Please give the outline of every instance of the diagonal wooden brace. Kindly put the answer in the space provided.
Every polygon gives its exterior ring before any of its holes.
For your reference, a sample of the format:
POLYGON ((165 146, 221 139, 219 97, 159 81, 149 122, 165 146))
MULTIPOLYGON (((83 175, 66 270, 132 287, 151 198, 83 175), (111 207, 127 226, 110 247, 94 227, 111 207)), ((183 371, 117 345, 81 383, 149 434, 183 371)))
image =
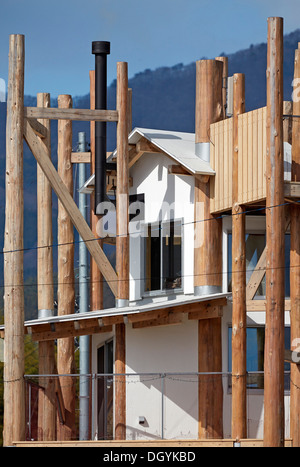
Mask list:
POLYGON ((116 273, 95 237, 87 223, 83 217, 56 170, 46 153, 42 140, 36 135, 34 130, 27 119, 25 119, 24 130, 24 137, 29 147, 52 187, 58 198, 66 210, 79 234, 84 241, 86 246, 107 282, 114 296, 117 296, 117 290, 118 278, 116 273))

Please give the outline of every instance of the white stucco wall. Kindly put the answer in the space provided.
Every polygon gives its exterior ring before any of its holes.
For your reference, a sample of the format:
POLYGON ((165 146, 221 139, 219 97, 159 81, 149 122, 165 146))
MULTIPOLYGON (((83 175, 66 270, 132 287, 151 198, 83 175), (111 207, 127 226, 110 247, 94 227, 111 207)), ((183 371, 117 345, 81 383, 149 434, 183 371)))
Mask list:
POLYGON ((133 186, 130 190, 130 194, 145 194, 145 216, 143 222, 132 221, 130 226, 131 232, 135 232, 130 237, 130 300, 138 300, 142 298, 144 284, 142 280, 144 273, 142 248, 143 242, 143 238, 136 232, 141 232, 143 224, 152 223, 159 221, 166 221, 172 219, 181 219, 183 224, 183 260, 182 270, 183 282, 183 289, 185 294, 193 293, 194 287, 193 279, 194 259, 194 254, 193 250, 194 246, 194 207, 193 203, 194 199, 194 177, 182 176, 168 174, 168 166, 174 164, 173 160, 166 156, 161 154, 151 154, 145 153, 134 165, 131 169, 130 174, 133 179, 133 186))
POLYGON ((144 375, 129 377, 127 387, 127 439, 161 438, 163 425, 163 434, 166 439, 179 438, 197 438, 198 428, 198 384, 195 375, 186 376, 178 375, 171 375, 162 379, 159 374, 170 373, 197 372, 198 366, 198 331, 197 322, 185 319, 183 324, 160 327, 153 327, 141 329, 134 329, 130 326, 126 326, 126 350, 127 372, 133 375, 143 373, 144 375), (143 425, 139 425, 139 416, 145 417, 146 423, 143 425), (145 375, 146 373, 156 373, 152 375, 145 375))
MULTIPOLYGON (((196 376, 175 375, 162 379, 159 374, 198 372, 198 344, 197 321, 188 321, 186 316, 182 325, 133 329, 131 325, 126 325, 126 372, 133 376, 127 378, 126 390, 127 404, 127 439, 142 439, 168 438, 198 438, 198 384, 196 376), (144 425, 139 424, 139 417, 145 417, 144 425)), ((183 237, 184 260, 183 265, 183 281, 184 293, 193 293, 194 253, 194 209, 193 205, 194 189, 193 177, 181 177, 168 174, 168 166, 174 162, 167 157, 157 154, 146 154, 130 169, 134 185, 131 189, 131 194, 145 193, 145 217, 143 222, 148 223, 172 218, 181 219, 185 223, 183 237), (171 217, 169 207, 175 200, 175 210, 171 217), (149 174, 145 179, 145 173, 149 174)), ((143 282, 139 279, 143 276, 142 249, 142 239, 140 235, 130 237, 130 300, 138 300, 142 298, 143 282)), ((259 390, 248 390, 247 396, 248 438, 263 438, 263 392, 259 390)), ((228 328, 231 324, 232 308, 229 304, 223 311, 222 330, 223 372, 228 372, 228 328)), ((227 378, 223 377, 224 398, 224 437, 231 437, 231 422, 232 400, 227 378)), ((226 216, 223 221, 223 292, 227 291, 227 236, 231 228, 231 218, 226 216)), ((254 233, 265 231, 265 219, 261 217, 247 216, 247 230, 254 233)), ((97 372, 96 349, 114 334, 93 336, 93 372, 97 372)), ((248 325, 256 326, 265 324, 265 313, 262 311, 248 314, 248 325)), ((286 437, 289 437, 289 393, 285 394, 286 437)), ((137 232, 141 231, 141 225, 136 222, 130 226, 137 232)), ((154 300, 168 300, 168 296, 152 298, 154 300)), ((289 326, 289 315, 287 311, 285 325, 289 326)))

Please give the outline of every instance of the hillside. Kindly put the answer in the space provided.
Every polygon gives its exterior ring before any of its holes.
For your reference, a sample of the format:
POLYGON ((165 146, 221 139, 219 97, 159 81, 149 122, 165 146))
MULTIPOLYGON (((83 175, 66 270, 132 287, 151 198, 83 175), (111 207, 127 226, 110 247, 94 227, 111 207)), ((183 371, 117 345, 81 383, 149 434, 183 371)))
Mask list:
MULTIPOLYGON (((179 64, 172 67, 162 67, 155 70, 146 70, 137 74, 129 80, 129 85, 133 91, 133 126, 148 127, 160 129, 194 132, 195 72, 195 62, 187 65, 179 64)), ((266 102, 266 80, 265 75, 266 67, 267 45, 263 43, 256 45, 252 45, 247 49, 229 55, 229 76, 236 72, 245 73, 246 79, 246 111, 264 106, 266 102)), ((24 247, 28 248, 36 246, 36 162, 24 143, 24 178, 25 230, 24 247)), ((3 248, 3 241, 5 205, 5 193, 4 189, 5 171, 5 133, 6 103, 0 103, 0 225, 0 252, 3 248)), ((291 100, 294 60, 294 51, 300 40, 300 30, 297 30, 285 37, 284 82, 284 100, 291 100)), ((25 277, 33 282, 36 275, 36 250, 25 251, 25 277)), ((107 124, 108 150, 114 150, 116 143, 116 124, 107 124)), ((89 140, 89 124, 80 122, 74 122, 73 129, 73 147, 76 148, 78 131, 86 131, 89 140)), ((108 87, 108 108, 115 109, 116 89, 116 80, 108 87)), ((57 127, 56 122, 52 122, 52 160, 56 163, 57 127)), ((89 95, 73 98, 75 108, 89 108, 89 95)), ((56 242, 56 229, 57 201, 53 195, 54 243, 56 242)), ((36 98, 32 96, 26 96, 24 105, 36 105, 36 98)), ((0 285, 3 284, 3 255, 1 256, 0 285)), ((114 252, 111 248, 108 252, 113 262, 114 252)), ((32 287, 27 287, 32 290, 30 295, 34 295, 32 287)), ((54 99, 52 105, 58 105, 54 99)), ((210 57, 195 57, 197 59, 210 57)))

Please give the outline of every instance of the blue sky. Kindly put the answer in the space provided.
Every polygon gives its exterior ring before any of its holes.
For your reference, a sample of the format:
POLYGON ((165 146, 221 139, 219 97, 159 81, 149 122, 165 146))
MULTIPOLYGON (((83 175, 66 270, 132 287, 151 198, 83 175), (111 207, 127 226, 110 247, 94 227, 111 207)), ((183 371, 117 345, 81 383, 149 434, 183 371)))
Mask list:
POLYGON ((59 94, 83 95, 89 93, 89 70, 94 68, 94 57, 91 53, 91 42, 97 40, 111 41, 111 54, 108 58, 108 84, 116 77, 116 62, 121 61, 128 61, 129 77, 147 68, 154 69, 161 66, 172 66, 178 63, 188 64, 203 57, 212 58, 223 52, 229 54, 247 47, 251 44, 266 42, 267 36, 267 17, 272 16, 284 16, 284 32, 288 33, 300 27, 300 0, 119 0, 0 0, 0 79, 7 80, 9 34, 25 34, 26 58, 25 93, 34 95, 38 92, 50 92, 54 98, 59 94))

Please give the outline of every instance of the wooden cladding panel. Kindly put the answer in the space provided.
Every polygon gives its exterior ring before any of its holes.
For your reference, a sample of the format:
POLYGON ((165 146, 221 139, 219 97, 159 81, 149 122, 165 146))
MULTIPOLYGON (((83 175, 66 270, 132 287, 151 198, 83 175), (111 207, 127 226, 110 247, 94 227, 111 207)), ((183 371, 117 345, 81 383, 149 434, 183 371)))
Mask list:
POLYGON ((226 119, 211 125, 210 130, 210 136, 211 142, 210 147, 211 167, 216 173, 215 177, 211 177, 211 212, 219 212, 231 209, 232 205, 232 153, 233 149, 232 134, 232 119, 226 119))
POLYGON ((240 115, 239 118, 239 145, 240 155, 239 174, 238 178, 239 182, 239 189, 238 200, 239 204, 246 204, 265 199, 266 195, 265 170, 266 158, 266 108, 262 108, 240 115))
MULTIPOLYGON (((266 195, 265 170, 266 170, 266 107, 239 115, 239 170, 238 175, 239 185, 238 204, 248 204, 265 199, 266 195)), ((210 147, 211 166, 216 172, 215 177, 211 177, 211 212, 214 213, 225 211, 231 209, 232 205, 232 154, 233 150, 232 131, 232 119, 227 119, 222 121, 212 124, 210 128, 210 138, 211 142, 210 147)))

